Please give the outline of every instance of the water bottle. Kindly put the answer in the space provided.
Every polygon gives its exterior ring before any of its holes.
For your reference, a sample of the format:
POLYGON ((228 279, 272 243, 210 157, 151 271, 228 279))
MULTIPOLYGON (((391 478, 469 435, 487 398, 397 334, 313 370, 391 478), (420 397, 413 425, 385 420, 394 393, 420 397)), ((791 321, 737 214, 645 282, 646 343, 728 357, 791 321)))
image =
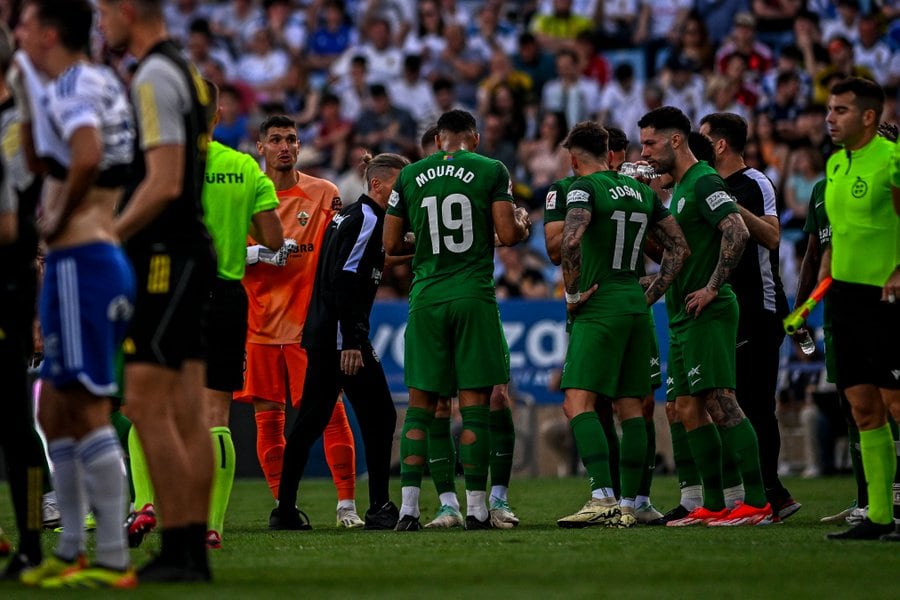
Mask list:
POLYGON ((811 355, 815 352, 816 346, 815 342, 812 338, 810 333, 807 329, 803 334, 802 338, 799 340, 799 344, 802 351, 805 355, 811 355))

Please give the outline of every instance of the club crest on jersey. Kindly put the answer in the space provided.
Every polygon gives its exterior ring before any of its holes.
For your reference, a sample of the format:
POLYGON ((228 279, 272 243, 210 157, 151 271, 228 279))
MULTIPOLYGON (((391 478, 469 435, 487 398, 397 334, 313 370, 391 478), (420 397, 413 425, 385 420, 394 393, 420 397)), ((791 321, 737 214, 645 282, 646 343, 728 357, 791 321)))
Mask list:
POLYGON ((310 219, 310 215, 306 211, 302 211, 297 214, 297 219, 300 225, 304 227, 307 225, 310 219))
POLYGON ((868 185, 862 178, 858 177, 851 187, 851 193, 854 198, 862 198, 867 194, 868 190, 868 185))
POLYGON ((547 210, 552 210, 556 208, 557 193, 555 190, 547 193, 545 205, 547 210))
POLYGON ((678 200, 678 201, 676 205, 676 212, 680 214, 683 210, 686 202, 686 199, 683 197, 678 200))
POLYGON ((706 198, 706 202, 708 205, 710 210, 715 210, 724 204, 730 202, 734 202, 734 198, 727 192, 719 190, 710 195, 706 198))
POLYGON ((341 198, 339 197, 334 197, 332 200, 331 206, 331 210, 334 211, 340 211, 343 207, 341 198))

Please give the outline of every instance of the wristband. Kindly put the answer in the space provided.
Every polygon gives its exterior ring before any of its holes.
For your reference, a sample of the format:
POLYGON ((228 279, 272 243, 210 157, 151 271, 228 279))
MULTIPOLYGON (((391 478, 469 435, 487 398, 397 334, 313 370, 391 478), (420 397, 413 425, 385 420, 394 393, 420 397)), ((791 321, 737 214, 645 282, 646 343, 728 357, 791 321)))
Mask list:
POLYGON ((581 292, 577 292, 573 294, 566 292, 565 297, 567 304, 578 304, 581 300, 581 292))

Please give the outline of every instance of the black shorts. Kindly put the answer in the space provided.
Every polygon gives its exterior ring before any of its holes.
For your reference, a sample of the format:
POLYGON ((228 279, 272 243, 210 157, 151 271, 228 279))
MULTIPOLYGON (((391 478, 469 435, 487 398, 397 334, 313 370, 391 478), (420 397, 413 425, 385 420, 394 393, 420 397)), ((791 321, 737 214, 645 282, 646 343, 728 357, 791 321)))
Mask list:
POLYGON ((206 335, 207 349, 206 386, 210 389, 229 392, 237 391, 243 389, 243 370, 247 332, 248 310, 248 299, 242 283, 238 281, 230 281, 217 278, 210 294, 209 312, 206 335))
POLYGON ((842 390, 857 385, 868 384, 887 389, 900 389, 900 308, 900 304, 891 304, 881 301, 882 288, 873 286, 834 281, 828 293, 832 310, 833 345, 836 370, 835 384, 842 390))
POLYGON ((211 249, 175 250, 155 245, 154 251, 128 252, 136 274, 137 289, 135 309, 125 347, 125 361, 151 363, 174 369, 180 369, 184 361, 204 359, 205 355, 204 335, 210 291, 216 276, 216 261, 211 249))

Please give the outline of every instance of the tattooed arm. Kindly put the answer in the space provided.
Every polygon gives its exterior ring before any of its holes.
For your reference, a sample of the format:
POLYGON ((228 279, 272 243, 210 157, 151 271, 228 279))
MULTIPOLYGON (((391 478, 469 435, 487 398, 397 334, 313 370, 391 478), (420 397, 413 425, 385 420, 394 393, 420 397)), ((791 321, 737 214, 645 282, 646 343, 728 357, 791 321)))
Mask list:
MULTIPOLYGON (((580 208, 572 208, 567 212, 563 232, 561 248, 561 260, 566 294, 579 296, 582 261, 581 241, 585 231, 591 219, 590 211, 580 208)), ((572 312, 584 304, 596 288, 596 284, 588 291, 580 294, 580 298, 574 302, 570 302, 567 297, 567 306, 572 312)))
POLYGON ((655 239, 664 249, 658 274, 651 281, 645 292, 648 306, 654 304, 665 292, 680 272, 685 261, 690 255, 690 250, 683 233, 675 218, 670 215, 659 221, 652 226, 651 231, 655 239))
POLYGON ((718 263, 706 286, 689 294, 686 298, 686 312, 696 317, 718 295, 718 291, 727 280, 733 270, 737 266, 750 235, 745 223, 738 213, 730 213, 718 223, 718 227, 722 234, 719 258, 718 263))

